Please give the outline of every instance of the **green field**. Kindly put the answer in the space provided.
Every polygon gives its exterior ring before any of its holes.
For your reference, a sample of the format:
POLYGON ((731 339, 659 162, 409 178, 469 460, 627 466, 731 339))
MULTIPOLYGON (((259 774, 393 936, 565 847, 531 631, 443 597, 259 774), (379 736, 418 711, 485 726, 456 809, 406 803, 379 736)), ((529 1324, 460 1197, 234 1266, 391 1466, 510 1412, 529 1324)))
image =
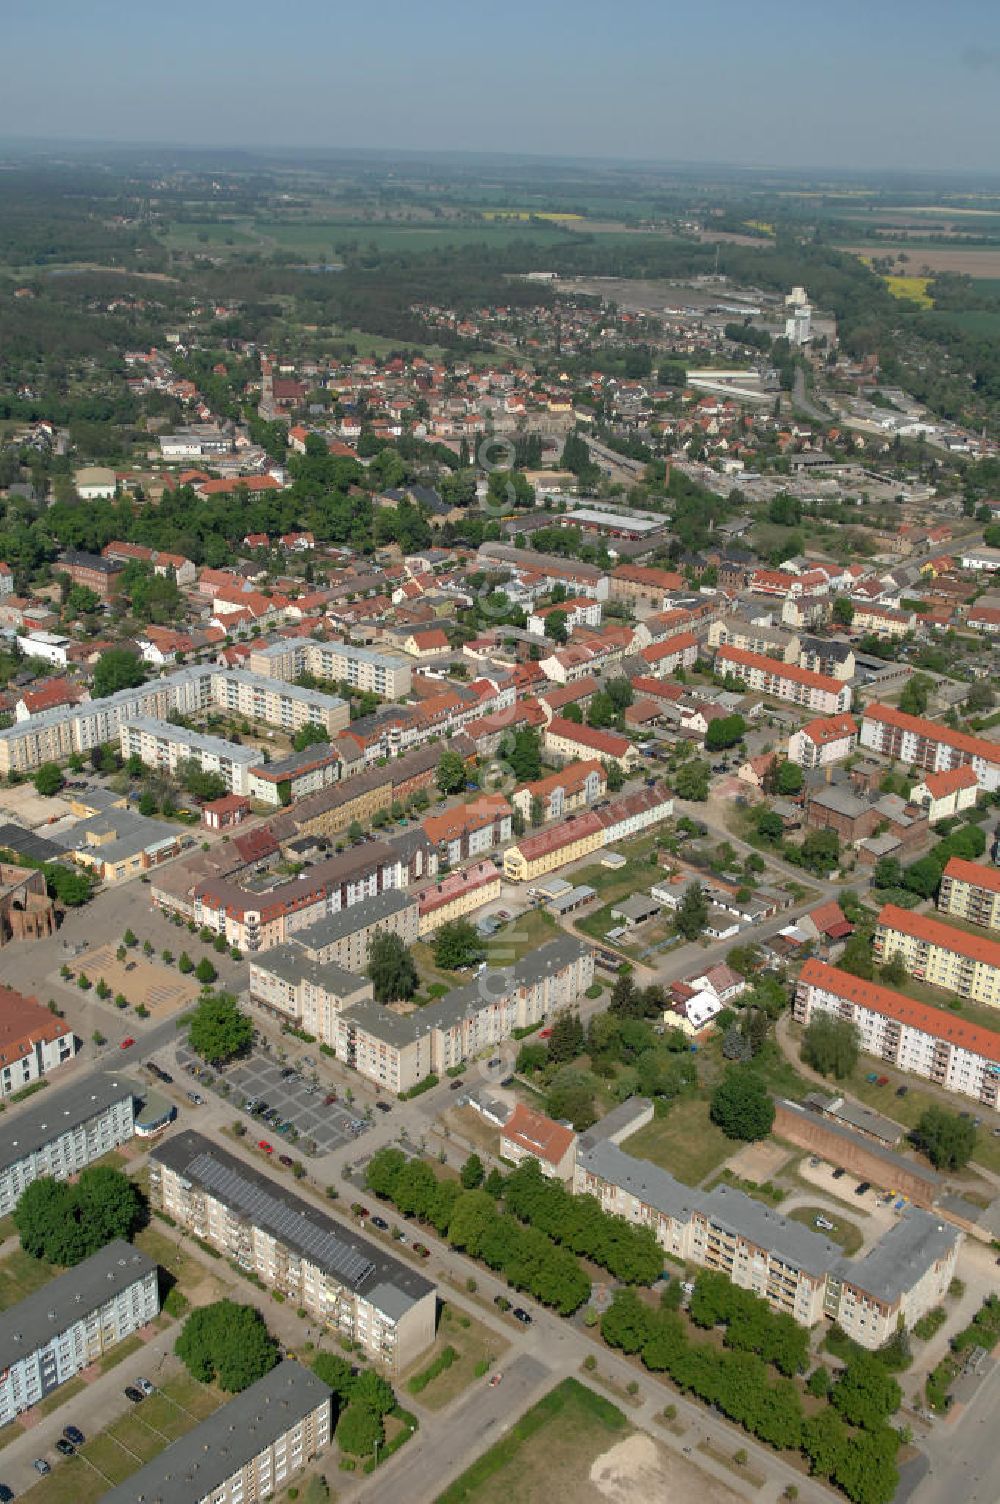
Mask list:
POLYGON ((515 1422, 504 1436, 438 1497, 437 1504, 511 1504, 579 1504, 584 1500, 601 1497, 589 1482, 590 1467, 597 1456, 625 1436, 629 1429, 625 1415, 605 1399, 572 1378, 567 1378, 515 1422))
POLYGON ((45 1261, 35 1258, 18 1248, 0 1262, 0 1310, 5 1310, 19 1302, 54 1278, 60 1271, 45 1261))
POLYGON ((935 320, 966 333, 994 338, 1000 337, 1000 310, 971 309, 958 312, 943 310, 936 311, 933 315, 935 320))
POLYGON ((182 222, 171 224, 162 237, 169 248, 184 251, 231 249, 235 251, 278 249, 318 258, 335 256, 336 246, 351 243, 363 249, 373 245, 380 251, 425 251, 473 245, 499 249, 517 241, 558 244, 565 240, 565 232, 555 225, 515 221, 500 223, 465 224, 454 221, 422 221, 414 224, 346 219, 272 220, 258 217, 221 222, 182 222))
POLYGON ((699 1096, 676 1101, 664 1117, 654 1117, 652 1121, 625 1140, 622 1145, 624 1152, 649 1161, 663 1169, 685 1184, 697 1185, 718 1168, 739 1147, 726 1137, 710 1120, 708 1102, 699 1096))
POLYGON ((853 1223, 832 1214, 827 1207, 799 1207, 787 1213, 788 1218, 821 1233, 825 1237, 839 1246, 849 1256, 855 1254, 862 1247, 864 1239, 861 1230, 853 1223), (821 1215, 834 1222, 833 1230, 815 1228, 815 1218, 821 1215))

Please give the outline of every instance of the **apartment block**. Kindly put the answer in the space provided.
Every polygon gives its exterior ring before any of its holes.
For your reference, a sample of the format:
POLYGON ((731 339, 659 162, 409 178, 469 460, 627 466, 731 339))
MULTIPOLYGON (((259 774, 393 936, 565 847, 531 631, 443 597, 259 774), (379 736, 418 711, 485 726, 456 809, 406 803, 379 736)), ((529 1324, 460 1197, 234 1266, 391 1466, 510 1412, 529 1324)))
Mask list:
POLYGON ((860 744, 866 749, 924 772, 936 773, 967 765, 972 767, 983 790, 991 794, 1000 788, 1000 744, 961 732, 927 719, 906 714, 891 706, 872 704, 865 707, 861 723, 860 744))
POLYGON ((511 839, 513 810, 503 794, 484 793, 468 803, 458 805, 441 813, 427 816, 423 822, 423 829, 430 841, 437 847, 440 858, 454 866, 461 861, 483 855, 511 839))
POLYGON ((585 759, 596 759, 617 765, 627 773, 633 771, 641 762, 641 757, 635 746, 625 736, 579 724, 560 717, 553 717, 543 732, 543 750, 554 758, 569 762, 585 759))
POLYGON ((334 747, 314 744, 285 758, 261 765, 251 770, 249 777, 249 793, 251 797, 276 808, 290 804, 322 790, 339 781, 342 767, 341 753, 334 747))
POLYGON ((790 736, 788 744, 788 757, 790 761, 808 770, 831 765, 847 759, 856 747, 858 739, 858 728, 854 718, 847 714, 828 717, 818 717, 808 722, 790 736))
POLYGON ((440 1073, 509 1038, 514 1028, 526 1028, 573 1004, 593 981, 594 963, 590 948, 564 934, 507 968, 484 971, 473 981, 425 1007, 405 1016, 370 1003, 338 1014, 336 1056, 371 1081, 397 1093, 410 1089, 431 1072, 440 1073))
POLYGON ((412 895, 418 904, 418 925, 421 938, 431 933, 452 920, 466 917, 485 905, 499 899, 501 892, 501 870, 491 861, 482 861, 461 870, 450 873, 414 891, 412 895))
POLYGON ((344 699, 289 683, 276 682, 258 674, 241 670, 229 670, 212 678, 213 705, 231 713, 278 727, 290 735, 308 724, 321 726, 331 737, 350 725, 350 706, 344 699))
POLYGON ((968 860, 953 857, 946 863, 936 904, 940 912, 993 931, 1000 931, 1000 870, 984 866, 968 860))
POLYGON ((944 1089, 965 1095, 993 1109, 997 1106, 1000 1083, 1000 1033, 980 1027, 939 1008, 921 1003, 884 986, 865 981, 811 957, 805 962, 797 983, 792 1016, 805 1026, 818 1014, 829 1014, 855 1024, 864 1053, 935 1083, 944 1089))
POLYGON ((931 1213, 911 1207, 862 1260, 850 1260, 826 1238, 734 1188, 724 1185, 707 1192, 685 1186, 655 1165, 632 1156, 594 1131, 579 1138, 573 1191, 596 1196, 606 1211, 651 1228, 665 1251, 675 1257, 725 1274, 736 1286, 747 1289, 804 1326, 812 1326, 824 1317, 836 1322, 863 1347, 875 1349, 894 1333, 900 1320, 910 1325, 941 1300, 954 1273, 961 1234, 931 1213))
POLYGON ((976 804, 979 786, 977 775, 971 766, 964 765, 943 772, 926 774, 920 783, 911 788, 910 798, 912 802, 926 809, 929 823, 933 825, 942 820, 948 819, 976 804))
POLYGON ((188 762, 192 762, 204 772, 216 774, 224 780, 229 791, 237 795, 246 795, 249 790, 249 777, 251 769, 263 760, 258 748, 238 744, 207 734, 194 732, 166 721, 143 718, 122 724, 119 735, 120 752, 124 760, 137 755, 145 766, 173 776, 188 762))
POLYGON ((350 685, 352 689, 373 693, 386 700, 399 700, 410 693, 412 665, 402 655, 379 652, 365 647, 355 647, 343 642, 324 642, 312 638, 277 642, 254 650, 250 658, 250 671, 257 675, 291 681, 306 673, 323 680, 350 685))
POLYGON ((730 616, 722 616, 709 624, 707 639, 708 646, 716 650, 722 647, 730 647, 790 664, 798 663, 800 655, 800 640, 798 635, 784 628, 762 621, 756 621, 730 616))
POLYGON ((160 1309, 157 1265, 150 1257, 120 1238, 0 1314, 0 1426, 7 1423, 48 1396, 156 1317, 160 1309))
POLYGON ((152 1203, 219 1251, 340 1336, 361 1344, 366 1354, 393 1372, 404 1369, 435 1340, 436 1288, 431 1282, 349 1227, 196 1132, 188 1131, 170 1137, 150 1153, 150 1195, 152 1203))
POLYGON ((850 709, 851 691, 849 685, 830 677, 801 668, 796 663, 788 663, 725 645, 718 650, 715 662, 716 672, 722 675, 731 674, 746 683, 751 690, 793 703, 826 716, 844 713, 850 709))
POLYGON ((92 590, 103 603, 115 599, 121 588, 121 582, 124 566, 121 561, 74 550, 67 550, 59 558, 55 566, 56 573, 65 573, 73 583, 92 590))
POLYGON ((881 910, 873 940, 873 953, 880 963, 899 955, 912 976, 929 984, 986 1005, 1000 1007, 1000 941, 970 934, 938 920, 887 904, 881 910))
POLYGON ((504 876, 511 881, 531 881, 615 842, 633 836, 671 816, 673 812, 673 800, 665 786, 659 784, 617 797, 600 809, 586 809, 566 816, 561 822, 524 836, 504 852, 504 876))
POLYGON ((623 564, 615 567, 610 574, 610 598, 614 600, 660 612, 667 609, 671 594, 684 589, 686 583, 683 577, 674 572, 651 567, 623 564))
POLYGON ((346 970, 335 962, 314 960, 298 945, 290 943, 270 949, 260 958, 251 958, 249 972, 249 999, 253 1007, 284 1024, 304 1030, 332 1048, 335 1042, 335 1019, 345 1008, 373 1000, 373 985, 364 977, 346 970))
POLYGON ((391 887, 357 905, 328 916, 294 934, 293 943, 308 958, 321 963, 333 962, 350 972, 359 973, 366 968, 370 943, 376 933, 385 932, 397 934, 408 947, 418 939, 418 909, 413 894, 391 887))
POLYGON ((65 1180, 134 1136, 136 1087, 125 1079, 94 1073, 57 1092, 45 1092, 38 1105, 19 1112, 0 1138, 0 1217, 12 1211, 24 1189, 41 1175, 65 1180))
POLYGON ((36 1000, 0 984, 0 1100, 45 1076, 76 1054, 77 1042, 73 1030, 36 1000))
POLYGON ((565 765, 559 772, 516 788, 511 796, 511 802, 527 824, 531 821, 533 803, 536 799, 541 801, 543 823, 562 818, 567 814, 594 804, 607 792, 607 775, 602 763, 595 759, 565 765))
POLYGON ((104 1504, 244 1504, 284 1494, 284 1485, 329 1445, 332 1432, 331 1389, 305 1367, 287 1358, 117 1486, 103 1495, 104 1504))

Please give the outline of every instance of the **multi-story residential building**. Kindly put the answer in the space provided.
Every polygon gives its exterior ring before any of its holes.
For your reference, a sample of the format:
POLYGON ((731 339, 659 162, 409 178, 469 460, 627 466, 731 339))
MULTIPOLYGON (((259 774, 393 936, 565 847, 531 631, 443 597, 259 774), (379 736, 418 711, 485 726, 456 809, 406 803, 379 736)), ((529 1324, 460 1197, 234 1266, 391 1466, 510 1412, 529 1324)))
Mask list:
POLYGON ((957 857, 951 857, 945 866, 938 895, 937 906, 940 912, 993 931, 1000 931, 1000 870, 957 857))
POLYGON ((357 905, 328 916, 294 934, 292 942, 307 958, 320 963, 333 962, 351 973, 361 973, 367 965, 370 943, 376 933, 385 932, 397 934, 408 947, 418 939, 418 908, 412 893, 391 887, 357 905))
POLYGON ((1000 941, 972 934, 930 917, 887 904, 880 911, 873 940, 873 954, 883 964, 898 954, 914 978, 980 1003, 1000 1008, 1000 941))
POLYGON ((325 642, 314 639, 283 640, 254 650, 250 658, 250 671, 255 674, 290 681, 307 673, 318 679, 347 684, 354 690, 373 693, 386 700, 400 700, 410 693, 412 664, 401 654, 380 652, 366 647, 355 647, 343 642, 325 642))
POLYGON ((929 823, 933 825, 975 805, 977 799, 979 784, 975 771, 967 764, 939 773, 929 773, 911 789, 909 801, 926 809, 929 823))
POLYGON ((511 796, 511 802, 527 824, 531 821, 533 803, 536 799, 541 801, 543 823, 562 818, 567 814, 594 804, 605 795, 607 788, 607 775, 602 763, 594 759, 565 765, 559 772, 516 788, 511 796))
POLYGON ((769 622, 754 621, 740 617, 723 616, 710 623, 707 636, 707 646, 716 650, 722 647, 730 647, 790 664, 799 662, 800 653, 800 639, 797 634, 769 622))
POLYGON ((118 1486, 103 1495, 104 1504, 243 1504, 284 1495, 286 1483, 330 1444, 332 1429, 331 1390, 309 1369, 287 1358, 163 1451, 118 1486))
POLYGON ((0 984, 0 1098, 6 1097, 45 1075, 75 1055, 77 1043, 73 1030, 31 996, 26 996, 0 984))
POLYGON ((25 1188, 42 1175, 65 1180, 134 1136, 137 1088, 128 1080, 96 1073, 80 1079, 58 1092, 45 1093, 39 1105, 21 1111, 0 1139, 0 1217, 12 1211, 25 1188))
POLYGON ((59 558, 55 565, 56 572, 67 574, 73 583, 91 589, 103 603, 110 601, 119 593, 124 566, 121 561, 74 550, 67 550, 59 558))
POLYGON ((879 704, 865 706, 861 723, 860 744, 865 748, 924 772, 937 773, 965 765, 972 767, 983 790, 990 794, 1000 789, 1000 744, 961 732, 927 719, 906 714, 893 707, 879 704))
POLYGON ((510 839, 512 831, 512 808, 506 797, 497 793, 483 793, 470 802, 425 818, 422 827, 428 838, 437 847, 441 859, 452 865, 495 849, 510 839))
POLYGON ((543 732, 543 750, 554 758, 569 762, 585 759, 595 759, 618 765, 624 772, 630 772, 641 763, 641 755, 629 739, 616 733, 601 730, 554 716, 543 732))
POLYGON ((716 672, 722 675, 731 674, 746 683, 751 690, 776 697, 828 716, 849 711, 852 691, 848 685, 835 679, 800 668, 796 663, 787 663, 727 646, 719 649, 715 662, 716 672))
POLYGON ((504 876, 511 881, 531 881, 609 844, 633 836, 671 816, 673 812, 673 800, 665 786, 656 784, 616 798, 600 809, 587 809, 568 815, 562 822, 524 836, 504 852, 504 876))
POLYGON ((914 631, 916 624, 916 613, 903 611, 880 604, 867 602, 862 600, 853 600, 854 612, 852 625, 855 630, 869 633, 880 638, 897 639, 905 637, 914 631))
MULTIPOLYGON (((208 880, 196 888, 194 900, 194 921, 226 936, 227 943, 252 954, 275 946, 325 917, 369 900, 389 888, 398 888, 402 881, 399 855, 385 842, 371 841, 316 864, 295 878, 261 892, 225 880, 208 880)), ((166 900, 159 889, 153 897, 166 904, 166 900)))
POLYGON ((252 1006, 280 1022, 307 1032, 332 1048, 336 1036, 335 1017, 345 1008, 372 1000, 373 994, 372 983, 365 978, 346 970, 335 961, 314 961, 301 946, 290 943, 270 949, 260 958, 251 958, 249 972, 249 999, 252 1006))
POLYGON ((667 610, 671 595, 686 588, 684 577, 673 571, 627 564, 621 564, 612 569, 610 577, 610 599, 632 605, 641 605, 656 611, 667 610))
POLYGON ((824 767, 846 759, 857 745, 858 729, 856 721, 848 713, 829 717, 818 717, 808 722, 790 736, 788 744, 788 759, 806 769, 824 767))
POLYGON ((436 1287, 413 1268, 393 1258, 382 1245, 374 1243, 193 1130, 171 1136, 150 1153, 150 1196, 153 1204, 277 1292, 346 1339, 359 1343, 367 1356, 396 1373, 411 1364, 435 1339, 436 1287))
POLYGON ((373 1082, 395 1092, 405 1092, 433 1071, 439 1074, 508 1039, 515 1028, 527 1028, 574 1003, 593 981, 594 961, 590 948, 564 934, 507 968, 483 972, 476 980, 405 1017, 370 1003, 338 1014, 336 1056, 373 1082))
POLYGON ((290 685, 278 685, 245 672, 211 665, 191 665, 115 695, 43 711, 0 731, 0 773, 29 772, 47 761, 60 761, 74 752, 86 753, 99 746, 119 740, 121 728, 126 722, 143 719, 165 720, 174 712, 190 716, 219 707, 275 724, 290 732, 309 721, 323 726, 332 734, 349 723, 349 706, 338 697, 290 685))
POLYGON ((18 1415, 41 1402, 54 1391, 154 1319, 159 1313, 158 1267, 152 1258, 123 1240, 117 1238, 88 1258, 0 1314, 0 1425, 6 1425, 18 1415))
POLYGON ((286 805, 318 792, 339 781, 342 769, 341 753, 333 746, 313 744, 282 759, 253 768, 249 775, 249 793, 252 798, 275 807, 286 805))
POLYGON ((500 1155, 516 1165, 528 1159, 535 1159, 546 1177, 566 1181, 572 1177, 574 1167, 577 1136, 574 1130, 519 1101, 501 1128, 500 1155))
POLYGON ((26 658, 39 658, 55 667, 65 668, 69 661, 69 649, 71 645, 71 639, 61 634, 38 630, 16 635, 17 646, 26 658))
POLYGON ((197 573, 195 564, 183 555, 165 552, 142 545, 114 539, 101 550, 105 558, 116 560, 124 564, 134 560, 148 565, 155 575, 174 578, 179 587, 193 584, 197 573))
POLYGON ((554 613, 558 613, 565 618, 564 624, 569 635, 578 627, 597 627, 601 624, 602 608, 601 603, 585 596, 571 598, 545 607, 536 607, 527 618, 527 631, 541 637, 545 637, 548 618, 554 613))
POLYGON ((849 643, 837 638, 803 636, 800 640, 797 662, 800 667, 843 681, 853 680, 856 670, 855 654, 849 643))
POLYGON ((1000 1035, 928 1004, 921 1003, 884 986, 863 980, 812 957, 804 964, 797 983, 792 1015, 805 1026, 818 1013, 827 1013, 855 1024, 863 1052, 932 1081, 945 1089, 966 1095, 989 1107, 996 1109, 1000 1084, 1000 1035))
POLYGON ((501 896, 501 872, 493 861, 484 860, 461 870, 449 873, 411 892, 418 905, 418 925, 421 938, 434 932, 447 922, 465 917, 501 896))
MULTIPOLYGON (((353 823, 369 824, 376 813, 390 808, 394 801, 404 802, 414 793, 433 784, 442 750, 439 745, 429 744, 414 749, 380 767, 375 767, 353 774, 345 781, 303 798, 287 816, 302 835, 335 836, 353 823)), ((448 748, 470 762, 475 756, 475 745, 467 736, 460 734, 449 739, 448 748)))
POLYGON ((932 1214, 912 1207, 860 1261, 845 1258, 838 1247, 811 1229, 792 1221, 732 1186, 719 1186, 708 1192, 687 1187, 648 1161, 635 1158, 613 1143, 584 1133, 577 1146, 574 1192, 595 1195, 606 1211, 652 1228, 665 1251, 674 1257, 723 1273, 738 1287, 745 1288, 807 1327, 826 1317, 838 1323, 858 1344, 874 1350, 895 1332, 900 1321, 909 1325, 941 1301, 953 1275, 961 1234, 932 1214))
POLYGON ((655 642, 641 648, 639 656, 644 666, 643 671, 653 677, 662 679, 674 674, 680 669, 690 669, 697 661, 699 649, 698 639, 692 631, 682 631, 659 642, 655 642))
POLYGON ((248 793, 250 769, 263 761, 263 755, 257 748, 238 744, 210 735, 194 732, 166 721, 143 718, 127 722, 121 726, 119 737, 122 759, 138 756, 146 767, 173 775, 186 763, 193 762, 203 771, 216 774, 224 780, 229 791, 240 796, 248 793))

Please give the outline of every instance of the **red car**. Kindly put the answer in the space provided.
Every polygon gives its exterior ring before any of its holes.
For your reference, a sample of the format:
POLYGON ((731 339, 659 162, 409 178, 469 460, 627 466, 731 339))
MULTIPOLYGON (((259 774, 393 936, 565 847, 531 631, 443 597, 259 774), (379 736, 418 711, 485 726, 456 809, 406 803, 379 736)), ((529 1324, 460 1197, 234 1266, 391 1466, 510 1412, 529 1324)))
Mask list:
POLYGON ((541 1039, 546 1039, 550 1037, 552 1033, 552 1029, 548 1028, 540 1031, 538 1037, 541 1039))
POLYGON ((257 1146, 260 1150, 268 1155, 273 1154, 273 1147, 267 1140, 259 1140, 257 1146))
POLYGON ((135 1040, 134 1037, 129 1036, 121 1041, 120 1048, 124 1050, 129 1048, 135 1044, 135 1040))
POLYGON ((329 1106, 337 1101, 337 1094, 335 1091, 326 1095, 324 1101, 324 1105, 329 1106))

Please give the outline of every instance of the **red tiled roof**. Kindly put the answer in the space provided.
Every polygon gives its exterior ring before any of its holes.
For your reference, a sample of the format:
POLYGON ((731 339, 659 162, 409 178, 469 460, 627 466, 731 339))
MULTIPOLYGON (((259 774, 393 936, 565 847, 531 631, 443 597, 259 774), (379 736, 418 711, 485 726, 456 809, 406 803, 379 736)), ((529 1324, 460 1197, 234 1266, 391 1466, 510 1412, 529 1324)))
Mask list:
POLYGON ((522 1103, 518 1103, 502 1130, 502 1137, 508 1139, 536 1158, 557 1166, 575 1142, 576 1135, 573 1130, 522 1103))
POLYGON ((925 774, 923 783, 933 798, 938 799, 965 788, 978 787, 978 777, 970 765, 964 765, 937 773, 925 774))
POLYGON ((474 891, 493 882, 500 883, 500 872, 492 861, 483 861, 471 867, 450 874, 439 881, 416 890, 412 894, 418 904, 419 913, 423 915, 450 904, 462 893, 474 891))
POLYGON ((958 954, 976 962, 1000 969, 1000 941, 968 933, 942 921, 908 911, 887 903, 880 912, 877 923, 879 927, 895 931, 950 952, 958 954))
POLYGON ((951 857, 947 863, 942 877, 949 877, 956 881, 973 886, 995 894, 1000 894, 1000 869, 989 867, 958 857, 951 857))
POLYGON ((913 734, 933 743, 943 744, 994 765, 1000 765, 1000 745, 938 724, 928 719, 907 714, 893 707, 881 704, 869 704, 864 711, 864 720, 873 720, 913 734))
POLYGON ((857 725, 853 717, 845 713, 827 717, 819 717, 803 725, 801 730, 815 745, 820 746, 857 734, 857 725))
POLYGON ((1000 1064, 1000 1034, 961 1019, 949 1012, 917 1001, 884 986, 865 980, 811 957, 803 964, 799 981, 822 989, 859 1007, 868 1009, 1000 1064))
POLYGON ((724 645, 718 652, 717 658, 748 668, 755 668, 780 678, 838 695, 844 687, 842 683, 828 676, 755 653, 724 645))
POLYGON ((11 1064, 27 1055, 37 1042, 52 1042, 70 1032, 65 1021, 58 1019, 42 1006, 34 996, 26 996, 13 989, 0 985, 0 1066, 11 1064))
POLYGON ((603 755, 617 758, 625 756, 633 745, 626 737, 573 722, 560 717, 553 717, 546 731, 547 735, 558 736, 603 755))

